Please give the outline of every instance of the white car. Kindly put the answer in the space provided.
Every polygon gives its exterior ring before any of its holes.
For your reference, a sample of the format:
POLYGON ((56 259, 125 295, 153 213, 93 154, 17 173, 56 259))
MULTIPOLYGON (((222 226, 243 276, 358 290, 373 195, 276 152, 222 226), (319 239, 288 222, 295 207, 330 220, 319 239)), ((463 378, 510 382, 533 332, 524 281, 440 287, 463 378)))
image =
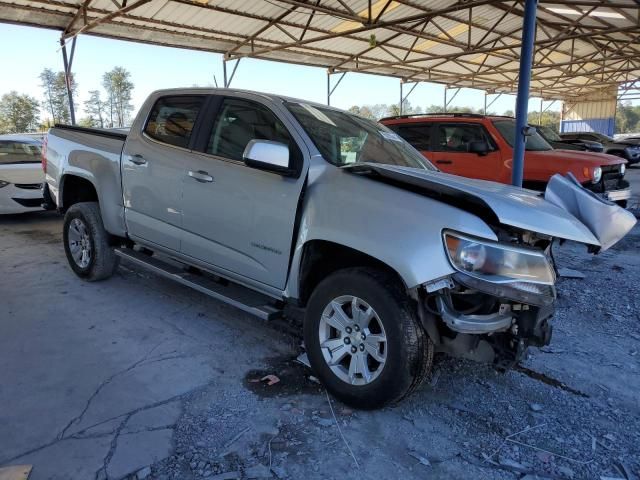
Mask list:
POLYGON ((12 214, 42 210, 43 197, 42 188, 44 177, 41 162, 42 135, 0 135, 0 214, 12 214))

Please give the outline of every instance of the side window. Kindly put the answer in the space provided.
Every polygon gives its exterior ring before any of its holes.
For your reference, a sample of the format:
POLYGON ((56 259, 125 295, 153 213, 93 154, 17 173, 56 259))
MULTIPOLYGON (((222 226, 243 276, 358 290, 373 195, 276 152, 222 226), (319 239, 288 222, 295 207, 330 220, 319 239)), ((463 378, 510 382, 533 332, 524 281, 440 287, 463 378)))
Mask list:
POLYGON ((205 96, 191 96, 184 95, 180 96, 173 96, 163 97, 157 100, 148 118, 144 131, 148 136, 154 139, 167 144, 184 148, 188 147, 195 122, 198 114, 204 102, 205 96))
POLYGON ((431 139, 432 126, 428 124, 421 124, 411 123, 413 124, 395 125, 389 125, 389 127, 415 148, 420 151, 428 151, 432 150, 431 139))
POLYGON ((242 162, 244 150, 249 142, 254 139, 268 140, 283 143, 289 147, 290 158, 301 157, 301 153, 295 142, 282 122, 266 107, 256 102, 241 99, 225 98, 222 103, 207 146, 206 153, 242 162))
POLYGON ((470 142, 485 141, 491 149, 495 149, 494 143, 486 133, 482 125, 478 124, 440 124, 438 127, 438 140, 437 151, 468 152, 470 142))

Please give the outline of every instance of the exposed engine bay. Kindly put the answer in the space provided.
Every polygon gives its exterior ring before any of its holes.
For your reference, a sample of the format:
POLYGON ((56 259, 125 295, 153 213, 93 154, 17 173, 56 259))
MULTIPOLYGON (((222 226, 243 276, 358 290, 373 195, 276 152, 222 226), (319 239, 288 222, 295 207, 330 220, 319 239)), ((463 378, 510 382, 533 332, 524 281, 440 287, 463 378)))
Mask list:
MULTIPOLYGON (((530 284, 521 281, 520 288, 514 288, 508 284, 492 283, 457 272, 450 277, 426 284, 419 294, 419 312, 422 323, 434 342, 438 351, 450 355, 493 364, 499 369, 504 370, 511 368, 521 359, 529 346, 541 347, 549 344, 552 336, 551 320, 553 315, 556 293, 554 285, 530 284)), ((556 277, 552 254, 553 239, 547 236, 500 227, 494 231, 502 244, 511 244, 515 248, 526 247, 542 251, 553 269, 553 283, 556 277)))

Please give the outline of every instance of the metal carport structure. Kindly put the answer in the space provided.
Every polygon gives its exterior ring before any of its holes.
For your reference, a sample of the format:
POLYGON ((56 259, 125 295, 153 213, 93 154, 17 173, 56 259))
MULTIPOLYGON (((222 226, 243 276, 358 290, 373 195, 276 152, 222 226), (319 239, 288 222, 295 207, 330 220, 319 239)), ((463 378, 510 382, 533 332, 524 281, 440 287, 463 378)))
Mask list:
POLYGON ((161 45, 215 52, 224 54, 225 86, 229 84, 239 60, 248 57, 322 67, 327 69, 327 97, 332 93, 331 75, 357 72, 399 77, 400 85, 425 81, 444 84, 449 88, 474 87, 490 93, 511 93, 517 91, 519 78, 523 80, 518 104, 519 122, 526 121, 526 101, 529 91, 542 98, 572 101, 640 79, 640 0, 255 0, 0 0, 0 21, 60 30, 67 73, 71 69, 76 38, 80 33, 161 45), (530 40, 534 43, 533 63, 529 69, 527 51, 531 51, 530 40), (226 65, 229 61, 237 61, 228 77, 226 65), (68 56, 66 46, 70 42, 72 46, 68 56), (528 19, 531 29, 523 28, 528 19), (522 32, 531 32, 529 40, 522 32))

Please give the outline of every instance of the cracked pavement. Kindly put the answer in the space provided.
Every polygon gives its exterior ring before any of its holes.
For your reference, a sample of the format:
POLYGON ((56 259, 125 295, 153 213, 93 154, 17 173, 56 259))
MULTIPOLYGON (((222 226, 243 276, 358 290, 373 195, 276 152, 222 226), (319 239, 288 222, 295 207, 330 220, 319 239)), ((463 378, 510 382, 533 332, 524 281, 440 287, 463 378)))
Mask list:
POLYGON ((182 412, 182 400, 229 375, 242 378, 244 372, 267 356, 287 348, 287 341, 252 318, 195 292, 140 271, 132 271, 125 265, 112 281, 90 284, 79 281, 68 268, 60 240, 61 220, 54 212, 36 215, 12 216, 0 219, 0 256, 2 260, 0 320, 0 464, 31 463, 35 466, 30 479, 119 478, 164 458, 171 453, 174 424, 182 412), (237 327, 243 329, 243 336, 238 336, 237 327))

